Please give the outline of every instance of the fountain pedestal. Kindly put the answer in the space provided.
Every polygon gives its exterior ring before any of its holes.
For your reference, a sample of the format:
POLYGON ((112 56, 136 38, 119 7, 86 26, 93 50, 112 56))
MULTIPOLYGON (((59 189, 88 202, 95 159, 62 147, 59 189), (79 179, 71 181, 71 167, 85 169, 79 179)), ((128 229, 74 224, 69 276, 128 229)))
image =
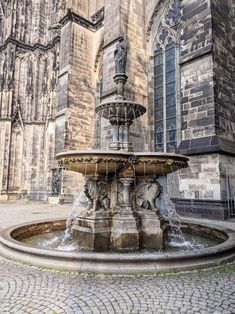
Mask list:
POLYGON ((74 223, 73 230, 73 237, 80 248, 83 250, 98 252, 104 252, 110 250, 110 234, 111 220, 111 216, 110 212, 106 213, 107 212, 95 212, 90 216, 86 215, 85 217, 81 216, 77 217, 74 223))
POLYGON ((134 179, 131 177, 127 177, 123 178, 118 179, 122 185, 122 198, 120 206, 118 212, 114 216, 112 220, 111 237, 110 242, 111 240, 111 248, 116 251, 134 251, 139 249, 139 234, 137 221, 136 217, 133 212, 131 204, 132 186, 134 179))
POLYGON ((137 225, 137 221, 136 217, 134 217, 132 213, 124 213, 121 211, 122 212, 117 214, 113 217, 112 222, 110 245, 111 249, 119 252, 134 251, 139 250, 139 233, 137 225))
POLYGON ((113 79, 117 86, 117 95, 119 96, 123 96, 124 94, 124 85, 126 84, 128 77, 125 73, 117 73, 114 77, 113 79))
POLYGON ((140 210, 139 212, 138 210, 138 215, 140 223, 140 246, 144 249, 161 249, 163 246, 164 241, 164 237, 160 219, 159 218, 156 213, 157 212, 146 210, 140 210))

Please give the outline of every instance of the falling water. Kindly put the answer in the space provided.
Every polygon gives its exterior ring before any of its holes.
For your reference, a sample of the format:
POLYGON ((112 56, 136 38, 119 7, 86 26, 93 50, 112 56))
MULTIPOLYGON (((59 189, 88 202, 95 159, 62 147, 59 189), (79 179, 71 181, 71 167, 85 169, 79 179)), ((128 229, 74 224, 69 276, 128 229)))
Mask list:
POLYGON ((84 192, 84 190, 82 190, 75 199, 73 205, 73 207, 69 214, 69 215, 66 221, 66 227, 63 233, 56 236, 51 239, 48 240, 43 244, 47 247, 51 247, 54 245, 58 250, 69 251, 73 251, 77 247, 76 246, 73 242, 72 233, 73 235, 73 228, 74 222, 77 216, 79 216, 82 212, 83 211, 88 209, 89 205, 89 201, 86 196, 84 192))
POLYGON ((71 211, 66 222, 66 227, 63 233, 62 234, 60 233, 56 236, 52 237, 52 238, 45 241, 43 245, 46 247, 54 247, 59 250, 66 251, 73 251, 78 249, 77 245, 73 242, 73 238, 72 236, 74 223, 77 217, 82 214, 89 209, 90 205, 89 199, 87 198, 83 189, 78 195, 75 199, 72 210, 71 211))
POLYGON ((181 229, 181 221, 180 217, 177 213, 173 202, 170 198, 166 191, 162 191, 161 196, 161 200, 163 201, 166 213, 163 215, 165 219, 167 219, 169 222, 171 230, 168 236, 168 243, 169 243, 171 247, 177 247, 181 249, 186 250, 199 249, 204 247, 204 245, 199 243, 195 240, 187 241, 181 229))
POLYGON ((172 201, 166 191, 163 190, 161 194, 161 198, 165 206, 166 214, 165 212, 164 218, 168 219, 173 233, 178 239, 184 241, 184 238, 181 229, 181 221, 179 216, 176 211, 174 203, 172 201))
POLYGON ((78 215, 83 214, 81 213, 88 210, 90 206, 90 202, 85 193, 85 190, 83 189, 74 200, 73 207, 70 213, 66 222, 66 234, 68 233, 71 237, 72 232, 72 228, 74 223, 74 221, 78 215))

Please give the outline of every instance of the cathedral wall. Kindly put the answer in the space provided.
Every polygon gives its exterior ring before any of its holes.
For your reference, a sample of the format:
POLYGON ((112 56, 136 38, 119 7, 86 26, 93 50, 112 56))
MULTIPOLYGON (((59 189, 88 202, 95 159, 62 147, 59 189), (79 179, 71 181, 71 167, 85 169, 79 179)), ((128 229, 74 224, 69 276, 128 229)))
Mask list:
POLYGON ((224 199, 229 198, 234 200, 235 202, 235 158, 232 156, 222 155, 221 153, 220 158, 220 163, 221 183, 221 198, 224 199))
POLYGON ((181 56, 180 60, 181 74, 181 104, 182 126, 182 140, 189 140, 193 139, 195 142, 195 146, 199 147, 205 145, 204 143, 199 143, 201 138, 215 134, 214 84, 213 83, 213 62, 211 54, 212 44, 212 33, 211 14, 210 1, 204 0, 198 1, 182 1, 182 22, 181 45, 181 56))
POLYGON ((213 61, 211 55, 207 55, 201 58, 185 64, 181 66, 181 106, 182 128, 182 140, 199 142, 197 146, 200 146, 201 138, 213 135, 215 134, 215 116, 214 101, 213 94, 214 96, 213 77, 213 61))
MULTIPOLYGON (((98 30, 96 33, 74 22, 68 22, 62 29, 61 34, 59 88, 58 95, 58 103, 56 117, 56 154, 64 150, 85 149, 91 149, 94 143, 95 100, 95 96, 97 79, 97 73, 95 73, 95 61, 97 58, 97 54, 101 44, 102 30, 98 30)), ((83 186, 84 182, 81 175, 67 171, 63 171, 63 181, 62 185, 63 193, 67 201, 72 201, 73 198, 83 186)))
POLYGON ((46 45, 53 39, 56 32, 55 30, 51 30, 50 26, 57 24, 62 17, 66 11, 66 1, 64 0, 46 1, 48 0, 34 0, 12 1, 3 0, 2 3, 5 18, 2 22, 1 33, 3 41, 10 37, 17 41, 25 43, 32 46, 38 43, 46 45))
POLYGON ((0 121, 0 140, 1 144, 0 157, 0 189, 3 193, 1 193, 0 196, 0 201, 6 199, 6 197, 2 195, 1 194, 4 194, 5 191, 7 191, 8 184, 9 154, 10 147, 11 127, 11 122, 9 121, 0 121))
MULTIPOLYGON (((220 43, 219 38, 214 41, 217 32, 227 30, 232 20, 231 16, 225 17, 230 1, 189 0, 182 0, 181 5, 181 22, 179 27, 180 57, 179 61, 180 73, 178 80, 180 87, 181 140, 177 152, 191 156, 189 168, 181 170, 167 177, 168 192, 175 200, 177 209, 180 214, 195 217, 210 217, 223 219, 227 217, 227 210, 224 201, 225 189, 224 168, 230 161, 233 166, 233 158, 218 153, 229 148, 217 137, 218 131, 217 96, 222 97, 224 91, 226 104, 220 107, 220 111, 226 111, 231 116, 230 121, 234 118, 233 103, 228 96, 227 87, 232 85, 231 73, 234 69, 230 58, 227 58, 230 49, 225 53, 227 43, 225 34, 220 33, 223 39, 220 43), (218 49, 222 53, 217 55, 220 59, 221 64, 225 64, 225 70, 223 75, 223 67, 219 68, 215 63, 216 59, 215 53, 218 49), (223 23, 214 19, 220 17, 223 23), (217 87, 216 76, 220 82, 217 87), (217 12, 214 18, 214 11, 216 7, 217 12), (221 91, 224 82, 225 90, 221 91), (230 107, 230 114, 226 108, 230 107)), ((158 30, 159 22, 163 17, 162 13, 167 1, 156 1, 154 10, 150 14, 150 9, 153 9, 153 1, 146 6, 146 32, 150 48, 154 43, 154 38, 158 30)), ((149 80, 149 95, 151 101, 153 81, 149 80)), ((233 127, 230 122, 229 136, 231 137, 233 127)), ((150 57, 149 68, 153 67, 153 62, 150 57)), ((153 119, 149 118, 153 125, 153 119)), ((228 128, 224 122, 224 128, 228 128)))
POLYGON ((67 137, 66 147, 73 149, 90 149, 93 143, 94 129, 94 117, 95 101, 94 97, 95 92, 94 67, 95 52, 93 48, 94 40, 94 34, 90 31, 74 23, 73 22, 71 31, 72 45, 72 50, 70 62, 69 93, 69 103, 67 133, 68 139, 67 137))
POLYGON ((235 86, 234 78, 235 72, 235 66, 232 38, 234 31, 232 27, 232 15, 233 17, 232 1, 228 0, 222 1, 214 0, 212 3, 213 27, 213 36, 214 44, 213 55, 214 69, 215 91, 216 115, 216 133, 220 136, 228 140, 235 141, 235 102, 234 98, 235 86))
POLYGON ((50 24, 58 21, 62 2, 32 1, 3 1, 3 8, 5 19, 1 21, 2 31, 1 35, 4 43, 0 48, 0 73, 1 77, 0 92, 1 107, 0 111, 1 131, 1 138, 5 138, 3 145, 1 169, 1 182, 0 187, 2 199, 9 199, 25 197, 46 200, 50 189, 51 166, 54 162, 54 142, 55 132, 54 127, 58 61, 58 30, 49 30, 50 24))
POLYGON ((191 156, 190 159, 189 168, 184 169, 180 170, 179 176, 180 180, 179 188, 180 192, 180 197, 188 199, 214 199, 221 200, 220 181, 220 173, 219 164, 220 162, 218 154, 213 154, 211 155, 191 156))
MULTIPOLYGON (((115 97, 116 89, 113 79, 115 72, 114 51, 120 37, 124 37, 127 41, 128 46, 126 72, 128 76, 128 81, 125 87, 125 94, 126 98, 134 100, 142 104, 147 106, 147 66, 146 43, 143 39, 145 35, 144 8, 144 2, 139 0, 137 1, 130 0, 128 1, 106 1, 105 8, 104 35, 104 53, 103 58, 104 62, 103 67, 103 100, 115 97)), ((135 150, 144 150, 149 144, 146 128, 147 122, 147 115, 144 117, 139 118, 131 127, 131 140, 135 150), (140 141, 140 135, 143 140, 140 141)), ((108 139, 110 140, 109 125, 103 127, 106 129, 108 139)))
POLYGON ((75 13, 87 19, 91 19, 92 16, 104 6, 104 4, 105 0, 67 0, 67 8, 71 8, 75 13))

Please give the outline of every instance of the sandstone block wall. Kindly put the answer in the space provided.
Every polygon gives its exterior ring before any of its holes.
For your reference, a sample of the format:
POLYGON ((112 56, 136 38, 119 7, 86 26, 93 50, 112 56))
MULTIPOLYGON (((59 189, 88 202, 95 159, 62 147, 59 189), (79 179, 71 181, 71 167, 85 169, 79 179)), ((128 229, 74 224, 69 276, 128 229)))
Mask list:
POLYGON ((216 134, 224 138, 233 142, 235 141, 235 103, 234 96, 235 88, 234 79, 235 73, 234 48, 234 37, 233 39, 234 29, 233 21, 234 19, 234 9, 232 5, 233 1, 220 1, 216 0, 212 2, 213 39, 214 43, 213 56, 213 63, 215 91, 216 129, 216 134))
POLYGON ((2 148, 0 152, 0 192, 2 200, 24 197, 46 200, 51 190, 51 168, 56 165, 55 154, 65 149, 90 147, 93 135, 94 95, 95 86, 94 80, 91 76, 91 69, 94 63, 92 45, 95 29, 93 25, 102 17, 102 13, 91 17, 103 7, 104 1, 72 1, 68 0, 54 1, 41 0, 7 1, 3 0, 1 4, 0 26, 0 134, 2 148), (64 22, 68 16, 68 9, 80 15, 81 19, 76 23, 84 23, 90 30, 71 22, 64 22), (81 102, 77 103, 75 96, 80 93, 81 102), (59 25, 61 20, 64 26, 60 32, 59 25), (88 105, 86 113, 83 108, 88 105), (86 114, 90 118, 84 120, 86 114))
POLYGON ((0 186, 2 198, 30 197, 34 194, 36 198, 46 199, 50 189, 49 183, 51 174, 50 168, 54 158, 54 127, 58 62, 58 30, 49 30, 50 25, 60 18, 64 9, 63 4, 53 3, 45 1, 2 1, 1 27, 0 66, 0 116, 2 144, 4 149, 0 151, 2 156, 0 186))

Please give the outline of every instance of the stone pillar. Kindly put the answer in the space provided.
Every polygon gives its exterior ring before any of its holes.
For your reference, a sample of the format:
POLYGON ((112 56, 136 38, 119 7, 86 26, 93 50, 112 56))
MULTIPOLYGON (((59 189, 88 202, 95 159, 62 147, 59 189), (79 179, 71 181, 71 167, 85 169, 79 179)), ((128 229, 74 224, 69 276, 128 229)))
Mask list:
POLYGON ((133 151, 133 148, 131 142, 129 141, 130 133, 129 134, 130 130, 130 127, 131 123, 127 122, 124 124, 123 125, 123 137, 122 148, 126 151, 133 151))
POLYGON ((0 138, 2 142, 2 148, 0 154, 1 158, 0 159, 0 180, 1 178, 0 185, 0 202, 3 201, 3 202, 8 200, 8 182, 9 162, 10 162, 9 158, 10 152, 11 132, 11 121, 0 121, 0 138))
POLYGON ((117 87, 117 97, 121 96, 122 98, 124 95, 124 88, 126 81, 127 83, 128 76, 123 73, 119 73, 114 76, 114 82, 116 83, 117 87))
POLYGON ((143 249, 153 249, 158 250, 163 248, 164 242, 164 235, 161 224, 160 220, 155 211, 149 210, 139 210, 138 213, 138 217, 140 221, 140 230, 141 228, 140 237, 140 247, 143 249))
POLYGON ((120 208, 114 216, 112 220, 111 236, 110 243, 111 249, 118 251, 134 251, 139 249, 139 239, 138 222, 135 215, 134 215, 132 210, 131 187, 133 183, 134 179, 130 177, 120 178, 120 182, 122 183, 123 187, 123 200, 122 204, 119 204, 120 208))
POLYGON ((118 123, 112 123, 111 121, 112 127, 112 141, 109 146, 111 150, 119 150, 121 146, 120 145, 120 125, 116 124, 118 123))

